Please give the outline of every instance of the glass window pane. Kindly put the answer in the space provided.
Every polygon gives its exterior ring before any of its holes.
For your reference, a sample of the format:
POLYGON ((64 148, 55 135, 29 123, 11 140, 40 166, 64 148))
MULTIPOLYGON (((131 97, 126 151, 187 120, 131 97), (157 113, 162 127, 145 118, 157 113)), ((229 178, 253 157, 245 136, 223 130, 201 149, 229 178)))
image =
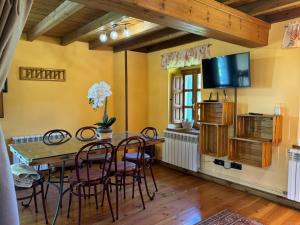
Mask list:
POLYGON ((201 74, 197 74, 197 89, 201 89, 202 83, 201 74))
POLYGON ((185 78, 185 89, 193 89, 193 75, 186 75, 185 78))
POLYGON ((189 92, 185 92, 185 100, 184 105, 187 106, 192 106, 193 102, 193 98, 192 91, 187 91, 189 92))
POLYGON ((197 102, 201 102, 201 91, 197 91, 197 102))
POLYGON ((193 120, 193 112, 192 108, 187 108, 183 109, 185 110, 185 118, 183 119, 187 120, 186 119, 190 121, 193 120))

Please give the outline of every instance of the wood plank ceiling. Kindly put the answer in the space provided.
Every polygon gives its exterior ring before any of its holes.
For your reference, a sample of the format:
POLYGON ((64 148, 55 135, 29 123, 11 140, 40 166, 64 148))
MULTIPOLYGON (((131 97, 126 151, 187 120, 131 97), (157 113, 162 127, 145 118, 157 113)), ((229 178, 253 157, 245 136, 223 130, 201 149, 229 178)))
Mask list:
MULTIPOLYGON (((109 46, 115 51, 130 50, 145 52, 150 52, 204 39, 206 37, 195 34, 192 34, 185 31, 167 27, 126 16, 116 12, 110 12, 97 8, 88 7, 75 1, 61 0, 35 0, 31 11, 23 32, 27 35, 27 40, 32 41, 42 35, 54 37, 60 39, 62 45, 67 45, 75 41, 81 41, 89 43, 90 49, 98 49, 109 46), (116 28, 119 33, 119 38, 115 40, 108 39, 104 44, 99 41, 99 35, 103 30, 115 23, 126 23, 131 34, 130 37, 125 37, 122 33, 121 28, 116 28)), ((300 0, 217 0, 221 3, 260 19, 269 23, 273 23, 289 19, 300 17, 300 0)))

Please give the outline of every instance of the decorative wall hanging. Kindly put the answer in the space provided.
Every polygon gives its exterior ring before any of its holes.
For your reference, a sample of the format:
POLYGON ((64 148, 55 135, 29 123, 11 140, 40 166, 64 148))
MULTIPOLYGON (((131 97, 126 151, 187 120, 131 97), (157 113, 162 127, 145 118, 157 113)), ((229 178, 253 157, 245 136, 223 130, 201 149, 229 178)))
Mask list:
POLYGON ((202 60, 203 59, 210 58, 210 44, 206 44, 208 45, 204 45, 188 49, 186 49, 179 51, 168 53, 161 55, 161 69, 165 70, 171 68, 177 68, 189 66, 200 65, 202 60))
POLYGON ((300 22, 291 22, 286 26, 285 33, 283 39, 282 46, 283 48, 287 48, 300 47, 300 22))
POLYGON ((63 82, 67 79, 66 78, 65 70, 61 69, 54 69, 26 67, 20 67, 19 70, 19 76, 20 80, 24 80, 43 81, 54 81, 63 82))

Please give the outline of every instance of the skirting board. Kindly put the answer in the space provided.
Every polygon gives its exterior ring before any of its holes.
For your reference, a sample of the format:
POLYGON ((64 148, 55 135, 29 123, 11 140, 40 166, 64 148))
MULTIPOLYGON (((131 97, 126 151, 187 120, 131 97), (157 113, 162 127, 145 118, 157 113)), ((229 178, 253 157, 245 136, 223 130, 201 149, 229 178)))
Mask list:
POLYGON ((210 181, 229 187, 245 192, 255 195, 286 206, 300 210, 300 203, 290 200, 281 196, 279 196, 249 187, 239 184, 232 182, 219 178, 204 174, 200 172, 194 172, 172 165, 159 160, 156 160, 156 162, 162 165, 179 171, 184 173, 210 181))

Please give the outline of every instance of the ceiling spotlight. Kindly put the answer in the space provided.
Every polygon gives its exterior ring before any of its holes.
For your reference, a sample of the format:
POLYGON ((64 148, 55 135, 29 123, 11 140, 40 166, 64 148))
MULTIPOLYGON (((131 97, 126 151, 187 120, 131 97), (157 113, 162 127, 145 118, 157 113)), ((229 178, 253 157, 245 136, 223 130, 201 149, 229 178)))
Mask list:
POLYGON ((127 26, 126 24, 123 32, 125 37, 129 37, 130 35, 130 33, 127 26))
POLYGON ((118 33, 114 30, 112 31, 111 31, 110 35, 111 39, 116 40, 118 37, 118 33))
POLYGON ((106 33, 101 33, 99 37, 99 40, 102 42, 106 42, 108 38, 107 37, 106 33))

